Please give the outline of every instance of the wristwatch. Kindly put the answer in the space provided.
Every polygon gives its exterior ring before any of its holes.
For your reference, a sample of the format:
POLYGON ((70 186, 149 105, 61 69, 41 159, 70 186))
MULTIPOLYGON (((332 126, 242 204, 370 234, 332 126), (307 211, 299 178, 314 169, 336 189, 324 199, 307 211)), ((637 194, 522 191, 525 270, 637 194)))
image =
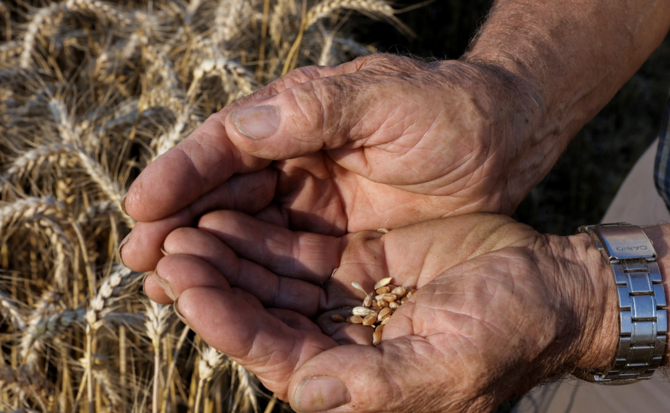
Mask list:
POLYGON ((666 295, 662 283, 661 275, 656 259, 656 253, 650 240, 639 226, 622 223, 580 226, 577 233, 586 233, 590 235, 597 247, 611 266, 618 294, 620 333, 617 354, 609 367, 603 371, 579 371, 572 373, 581 379, 602 384, 627 384, 650 378, 659 366, 665 351, 668 327, 666 295))

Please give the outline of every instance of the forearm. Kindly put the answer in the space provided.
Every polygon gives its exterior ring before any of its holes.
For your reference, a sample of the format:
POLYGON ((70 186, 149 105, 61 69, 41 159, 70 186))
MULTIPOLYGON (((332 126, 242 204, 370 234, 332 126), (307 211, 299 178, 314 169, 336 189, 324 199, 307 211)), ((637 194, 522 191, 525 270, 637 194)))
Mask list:
POLYGON ((555 162, 576 132, 601 109, 662 41, 670 24, 670 3, 648 0, 615 2, 603 0, 591 0, 580 2, 562 0, 547 2, 525 2, 510 0, 498 0, 494 6, 488 20, 464 60, 472 63, 491 66, 524 80, 536 91, 535 106, 528 114, 528 120, 536 125, 534 135, 522 143, 515 174, 528 174, 539 181, 555 162), (541 168, 540 174, 532 168, 541 168))

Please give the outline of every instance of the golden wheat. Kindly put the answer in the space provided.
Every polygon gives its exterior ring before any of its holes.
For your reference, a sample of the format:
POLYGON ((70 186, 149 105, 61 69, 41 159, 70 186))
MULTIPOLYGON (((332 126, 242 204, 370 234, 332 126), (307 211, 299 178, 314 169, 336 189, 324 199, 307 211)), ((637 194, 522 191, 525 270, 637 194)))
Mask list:
POLYGON ((125 0, 113 3, 97 0, 24 0, 20 2, 0 2, 0 189, 0 328, 4 333, 0 348, 0 411, 120 412, 135 411, 172 412, 275 411, 288 408, 264 393, 254 375, 203 342, 174 316, 172 308, 149 303, 141 292, 142 275, 121 266, 116 252, 119 244, 135 223, 120 207, 129 185, 147 164, 173 147, 214 112, 280 76, 287 68, 317 63, 334 64, 371 51, 347 35, 351 22, 336 13, 343 8, 396 22, 392 8, 382 0, 196 0, 177 2, 166 0, 125 0))

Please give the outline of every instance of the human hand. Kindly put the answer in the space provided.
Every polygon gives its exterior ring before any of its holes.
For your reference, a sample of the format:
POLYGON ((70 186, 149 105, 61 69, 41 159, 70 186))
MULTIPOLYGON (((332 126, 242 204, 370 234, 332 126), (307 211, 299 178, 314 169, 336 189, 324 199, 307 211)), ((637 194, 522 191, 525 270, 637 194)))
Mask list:
POLYGON ((295 71, 211 117, 186 140, 148 166, 131 187, 124 205, 131 216, 139 221, 123 250, 123 263, 138 271, 152 270, 160 258, 160 248, 167 233, 180 226, 188 226, 208 209, 238 209, 293 229, 338 236, 348 232, 380 228, 395 228, 429 219, 472 212, 496 212, 511 214, 524 195, 542 178, 554 162, 536 133, 542 117, 534 90, 520 78, 494 67, 455 61, 424 63, 409 58, 387 55, 372 55, 335 67, 306 67, 295 71), (266 167, 272 159, 277 160, 268 171, 248 174, 266 167), (244 186, 235 184, 235 179, 245 180, 244 186))
POLYGON ((256 374, 265 386, 298 411, 370 411, 455 412, 490 411, 505 398, 523 392, 541 380, 579 368, 597 369, 607 366, 615 353, 618 333, 615 291, 608 268, 586 234, 570 237, 543 236, 505 216, 479 214, 435 220, 393 230, 386 234, 366 231, 341 237, 295 232, 230 211, 215 211, 201 218, 198 229, 180 228, 169 235, 164 246, 169 254, 158 263, 157 273, 164 281, 148 276, 145 286, 148 296, 165 304, 178 297, 177 308, 196 334, 256 374), (358 324, 334 323, 329 315, 343 312, 342 307, 359 305, 363 295, 350 285, 353 280, 369 291, 377 280, 391 275, 395 284, 419 288, 394 314, 384 328, 382 343, 371 347, 372 329, 358 324), (318 286, 329 279, 333 267, 340 267, 325 291, 318 286))

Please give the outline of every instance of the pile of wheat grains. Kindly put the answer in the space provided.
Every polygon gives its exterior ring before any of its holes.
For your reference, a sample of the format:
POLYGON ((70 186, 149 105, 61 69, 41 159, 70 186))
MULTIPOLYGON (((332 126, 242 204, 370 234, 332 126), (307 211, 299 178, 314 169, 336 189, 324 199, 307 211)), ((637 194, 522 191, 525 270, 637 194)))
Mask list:
POLYGON ((285 408, 260 392, 255 377, 226 357, 205 344, 174 316, 172 308, 149 302, 141 291, 142 275, 121 266, 116 252, 119 243, 135 223, 119 206, 131 182, 149 162, 169 150, 214 112, 298 66, 313 64, 331 65, 371 51, 348 36, 351 12, 358 12, 395 22, 394 10, 383 0, 121 0, 113 3, 96 0, 0 0, 0 258, 0 411, 85 412, 178 412, 269 411, 285 408))
POLYGON ((417 291, 413 288, 408 288, 391 284, 393 277, 388 277, 380 280, 374 285, 374 290, 368 293, 359 283, 352 282, 352 286, 365 294, 365 297, 361 305, 351 309, 351 316, 345 318, 338 314, 331 315, 331 319, 336 322, 347 322, 353 324, 359 324, 372 327, 374 331, 373 333, 372 344, 376 346, 381 343, 382 332, 383 328, 390 320, 392 314, 417 291))

